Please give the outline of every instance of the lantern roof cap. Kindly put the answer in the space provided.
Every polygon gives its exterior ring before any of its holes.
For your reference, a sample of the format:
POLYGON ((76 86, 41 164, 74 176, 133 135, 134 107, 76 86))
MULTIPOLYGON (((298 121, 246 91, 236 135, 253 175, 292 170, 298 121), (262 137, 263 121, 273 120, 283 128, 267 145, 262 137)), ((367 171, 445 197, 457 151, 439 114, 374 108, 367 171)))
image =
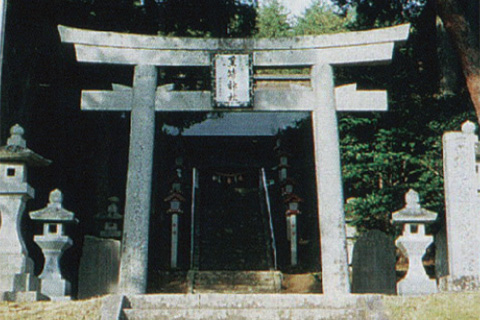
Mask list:
POLYGON ((296 202, 303 202, 303 199, 301 198, 297 195, 293 193, 289 193, 291 194, 288 194, 284 201, 285 203, 296 202))
POLYGON ((63 193, 58 189, 54 189, 50 194, 49 198, 49 202, 45 208, 35 211, 29 213, 31 220, 49 221, 78 222, 76 218, 74 217, 74 213, 63 208, 63 193))
POLYGON ((48 166, 51 162, 51 161, 39 155, 26 147, 26 140, 23 138, 24 130, 20 125, 16 124, 10 128, 10 135, 5 146, 0 147, 0 162, 4 162, 25 163, 31 166, 48 166))
POLYGON ((392 221, 394 224, 403 223, 427 223, 435 221, 437 217, 437 213, 423 208, 420 206, 419 195, 417 192, 411 189, 405 194, 405 201, 406 203, 405 207, 397 211, 392 214, 392 221))
POLYGON ((174 200, 178 200, 182 202, 185 202, 186 200, 181 193, 177 192, 174 192, 172 193, 163 200, 166 202, 168 202, 174 200))

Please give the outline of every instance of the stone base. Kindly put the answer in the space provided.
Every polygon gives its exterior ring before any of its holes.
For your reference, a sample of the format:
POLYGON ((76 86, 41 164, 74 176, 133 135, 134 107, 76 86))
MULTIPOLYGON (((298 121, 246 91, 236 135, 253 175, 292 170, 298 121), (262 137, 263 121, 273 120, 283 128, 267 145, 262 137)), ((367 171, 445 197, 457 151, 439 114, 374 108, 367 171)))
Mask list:
POLYGON ((26 302, 42 300, 48 300, 48 298, 40 293, 40 280, 35 276, 31 274, 27 273, 23 273, 19 274, 0 274, 0 285, 2 289, 0 291, 2 294, 0 297, 2 301, 9 301, 26 302))
POLYGON ((41 293, 48 297, 51 301, 68 300, 72 299, 69 296, 71 292, 71 287, 70 282, 64 279, 58 278, 45 278, 41 280, 41 293))
POLYGON ((30 302, 41 301, 45 301, 50 300, 46 296, 36 291, 30 291, 26 292, 4 292, 2 296, 3 296, 3 301, 18 302, 30 302))
POLYGON ((19 274, 0 274, 0 291, 5 292, 21 292, 34 291, 38 291, 40 287, 40 283, 38 278, 31 274, 27 273, 23 273, 19 274))
POLYGON ((403 295, 401 296, 410 295, 424 295, 436 293, 438 292, 437 285, 435 280, 425 279, 420 280, 422 281, 406 281, 404 280, 397 283, 397 291, 398 295, 403 295))
POLYGON ((480 291, 480 278, 477 276, 467 276, 454 278, 451 276, 446 276, 438 279, 438 287, 440 292, 453 292, 476 291, 480 291))

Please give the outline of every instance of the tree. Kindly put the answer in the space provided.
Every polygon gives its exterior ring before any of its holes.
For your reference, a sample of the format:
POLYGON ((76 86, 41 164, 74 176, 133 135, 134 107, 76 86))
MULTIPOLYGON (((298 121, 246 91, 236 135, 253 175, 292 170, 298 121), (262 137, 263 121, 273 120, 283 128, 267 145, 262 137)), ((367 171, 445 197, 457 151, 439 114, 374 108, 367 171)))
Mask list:
POLYGON ((292 31, 290 25, 287 20, 288 20, 288 13, 285 7, 280 4, 278 0, 269 0, 263 5, 259 7, 257 16, 256 25, 257 31, 255 36, 265 38, 270 38, 283 37, 290 36, 292 31))
POLYGON ((337 69, 337 81, 345 84, 354 80, 365 88, 389 88, 389 112, 366 117, 346 114, 340 116, 342 158, 346 198, 351 198, 346 207, 348 215, 355 220, 356 225, 366 228, 378 228, 391 232, 395 232, 389 222, 391 213, 403 206, 403 196, 410 187, 420 192, 424 206, 442 214, 444 210, 441 136, 445 130, 458 129, 461 122, 473 116, 467 111, 472 105, 468 102, 469 96, 460 90, 446 95, 439 91, 442 76, 440 72, 442 60, 437 58, 436 15, 434 3, 418 1, 341 1, 334 1, 342 6, 345 15, 348 9, 355 12, 355 20, 350 21, 349 28, 356 30, 387 26, 408 22, 412 23, 411 34, 408 43, 396 53, 394 63, 387 68, 383 67, 350 69, 337 69))
POLYGON ((479 1, 457 0, 437 0, 437 11, 442 20, 456 50, 458 55, 467 87, 478 118, 477 122, 480 122, 480 58, 479 33, 479 1))
MULTIPOLYGON (((417 19, 425 11, 431 10, 432 14, 423 14, 424 17, 429 16, 429 22, 423 21, 423 27, 415 30, 419 33, 424 33, 435 40, 433 29, 435 14, 440 17, 450 37, 450 43, 456 50, 457 59, 461 67, 465 84, 475 111, 477 115, 477 122, 480 122, 480 48, 478 35, 479 31, 479 2, 466 0, 439 0, 435 1, 417 0, 379 1, 369 0, 332 0, 345 12, 353 7, 357 13, 357 22, 352 27, 359 29, 383 25, 392 25, 405 22, 422 23, 417 19)), ((440 51, 447 51, 441 47, 440 51)))
POLYGON ((295 34, 300 35, 313 35, 333 33, 344 32, 348 31, 347 27, 346 27, 348 19, 335 14, 332 10, 332 8, 320 0, 315 0, 312 4, 298 20, 295 24, 294 29, 295 34))
POLYGON ((168 35, 183 36, 201 36, 224 37, 245 37, 251 35, 254 29, 256 13, 256 1, 224 0, 205 0, 201 1, 183 0, 163 0, 158 2, 159 10, 159 30, 163 33, 168 35))

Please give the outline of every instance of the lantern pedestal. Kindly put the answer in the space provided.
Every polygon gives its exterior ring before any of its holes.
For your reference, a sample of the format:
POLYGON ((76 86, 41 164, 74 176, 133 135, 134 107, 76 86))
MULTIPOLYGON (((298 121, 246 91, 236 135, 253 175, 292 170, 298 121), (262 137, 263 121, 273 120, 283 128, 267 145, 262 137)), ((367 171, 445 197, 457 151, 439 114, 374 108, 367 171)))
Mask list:
POLYGON ((70 282, 62 278, 59 265, 60 259, 64 252, 66 250, 72 246, 72 240, 66 236, 60 236, 49 234, 47 235, 39 235, 34 237, 34 240, 41 249, 45 257, 45 262, 43 270, 39 277, 42 282, 41 292, 47 296, 52 300, 56 301, 63 300, 70 300, 71 287, 70 282))

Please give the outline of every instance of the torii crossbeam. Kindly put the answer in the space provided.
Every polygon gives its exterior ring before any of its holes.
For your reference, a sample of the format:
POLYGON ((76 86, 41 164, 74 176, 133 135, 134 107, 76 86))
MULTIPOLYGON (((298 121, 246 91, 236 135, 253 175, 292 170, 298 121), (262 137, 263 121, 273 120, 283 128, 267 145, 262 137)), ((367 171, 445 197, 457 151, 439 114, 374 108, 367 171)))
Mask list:
POLYGON ((124 293, 145 293, 147 276, 148 240, 155 124, 155 111, 310 111, 312 115, 315 156, 318 210, 320 225, 323 292, 327 294, 345 294, 350 292, 347 264, 345 227, 337 118, 336 111, 387 111, 387 96, 385 91, 358 91, 355 84, 335 88, 332 66, 371 65, 384 64, 391 61, 395 44, 404 42, 408 38, 409 24, 375 30, 328 35, 272 39, 207 39, 177 38, 92 31, 59 26, 62 42, 74 44, 77 60, 81 62, 130 65, 135 66, 133 88, 113 84, 113 91, 83 91, 81 104, 82 110, 114 111, 131 111, 131 126, 124 229, 120 274, 120 290, 124 293), (286 90, 254 90, 251 108, 219 108, 212 106, 211 91, 174 91, 169 85, 157 87, 157 67, 212 66, 212 56, 221 52, 241 52, 251 55, 253 67, 311 67, 310 88, 286 90))

